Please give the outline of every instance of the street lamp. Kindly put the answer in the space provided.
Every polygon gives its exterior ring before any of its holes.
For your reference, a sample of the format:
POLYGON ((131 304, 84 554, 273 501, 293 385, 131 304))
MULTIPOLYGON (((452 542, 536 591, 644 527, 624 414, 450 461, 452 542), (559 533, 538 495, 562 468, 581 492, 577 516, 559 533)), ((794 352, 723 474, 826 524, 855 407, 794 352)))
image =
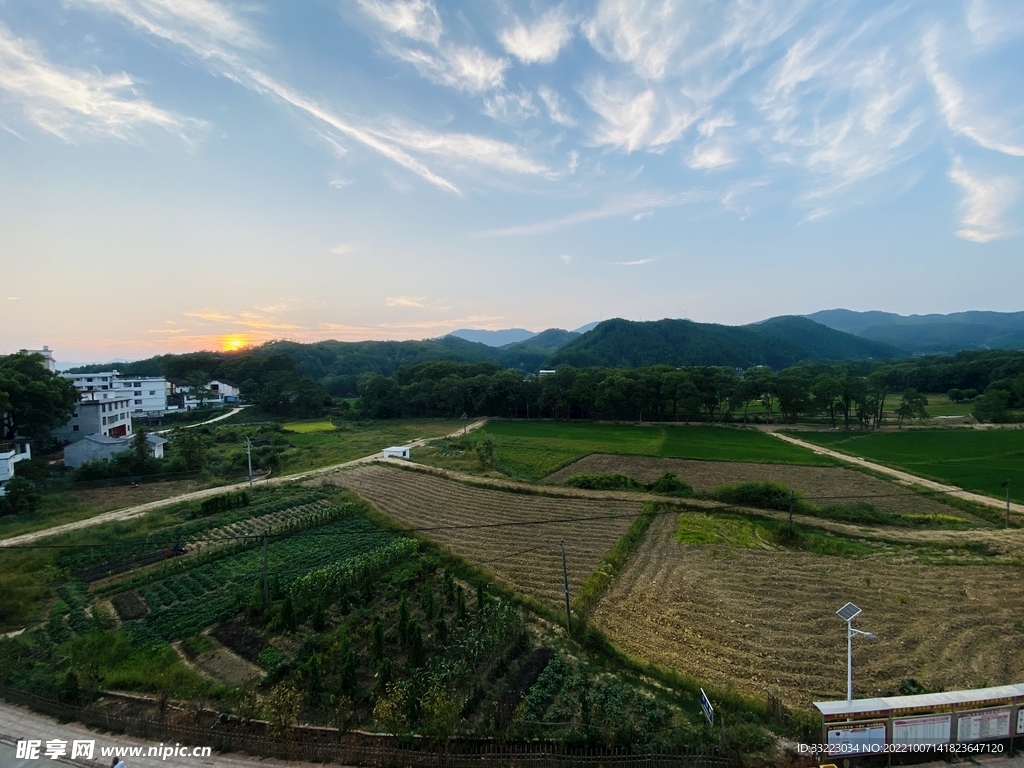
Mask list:
POLYGON ((847 659, 848 663, 847 667, 847 702, 852 701, 852 640, 855 634, 864 636, 869 639, 877 639, 875 634, 857 629, 852 626, 852 620, 863 611, 851 602, 849 602, 836 612, 840 617, 847 622, 847 632, 848 648, 847 659))

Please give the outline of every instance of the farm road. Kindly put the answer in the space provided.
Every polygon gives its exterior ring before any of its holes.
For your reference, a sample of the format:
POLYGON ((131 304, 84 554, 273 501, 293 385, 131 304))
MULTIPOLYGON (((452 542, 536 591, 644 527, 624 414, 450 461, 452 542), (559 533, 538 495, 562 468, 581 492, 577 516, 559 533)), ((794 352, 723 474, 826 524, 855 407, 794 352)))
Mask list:
MULTIPOLYGON (((92 731, 80 723, 59 723, 52 719, 23 708, 0 701, 0 766, 13 766, 17 768, 29 768, 43 764, 62 766, 78 766, 82 768, 109 768, 109 758, 100 758, 99 752, 102 747, 117 747, 127 751, 134 747, 148 748, 159 745, 159 741, 146 741, 122 735, 92 731), (94 760, 74 759, 51 760, 47 759, 17 761, 14 744, 20 739, 38 739, 44 742, 50 739, 62 739, 70 743, 74 740, 96 740, 94 760)), ((208 768, 212 766, 219 768, 248 768, 258 766, 266 768, 315 768, 312 763, 281 761, 269 758, 264 759, 231 754, 215 753, 210 757, 169 757, 165 759, 153 757, 126 757, 126 764, 131 768, 208 768)))
MULTIPOLYGON (((28 544, 40 539, 109 522, 133 519, 155 509, 177 503, 198 500, 224 493, 246 489, 249 483, 245 481, 240 483, 195 491, 143 504, 103 513, 93 517, 0 540, 0 548, 28 544)), ((259 485, 277 485, 283 483, 309 479, 345 468, 381 459, 381 452, 368 456, 326 467, 278 477, 257 480, 253 483, 259 485)), ((485 418, 464 426, 465 431, 475 430, 487 422, 485 418)), ((424 438, 408 443, 412 447, 422 446, 433 438, 424 438)), ((446 437, 456 437, 462 435, 463 429, 459 429, 446 437)))
MULTIPOLYGON (((918 485, 929 490, 937 491, 969 501, 1002 510, 1006 509, 1005 501, 964 490, 956 486, 946 485, 852 455, 833 450, 774 431, 769 431, 772 435, 786 442, 809 449, 817 454, 827 456, 889 476, 901 482, 918 485)), ((1019 516, 1024 516, 1024 505, 1010 502, 1010 511, 1019 516)))

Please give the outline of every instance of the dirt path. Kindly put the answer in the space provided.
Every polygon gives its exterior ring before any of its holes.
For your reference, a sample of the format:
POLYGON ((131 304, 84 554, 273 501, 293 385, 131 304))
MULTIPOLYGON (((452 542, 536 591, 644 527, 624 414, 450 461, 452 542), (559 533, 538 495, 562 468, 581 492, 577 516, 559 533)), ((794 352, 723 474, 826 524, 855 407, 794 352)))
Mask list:
POLYGON ((153 433, 159 435, 172 432, 176 429, 189 429, 207 425, 221 421, 231 417, 240 412, 247 406, 238 406, 229 412, 199 423, 186 425, 156 431, 153 433))
MULTIPOLYGON (((827 456, 886 475, 904 483, 916 485, 986 506, 1002 510, 1006 509, 1005 501, 964 490, 956 486, 943 484, 855 456, 826 448, 779 432, 772 431, 769 433, 784 441, 810 450, 817 454, 827 456)), ((1018 516, 1024 516, 1024 505, 1010 502, 1011 512, 1018 516)))
MULTIPOLYGON (((114 521, 128 520, 142 515, 155 509, 177 503, 197 500, 220 494, 244 489, 248 487, 248 481, 240 483, 195 491, 143 504, 99 514, 93 517, 0 540, 0 548, 28 544, 43 538, 114 521)), ((382 453, 378 452, 372 455, 326 467, 283 476, 255 481, 254 485, 277 485, 288 482, 307 480, 345 468, 378 460, 382 457, 382 453)), ((486 423, 486 419, 480 419, 446 437, 457 437, 462 435, 464 430, 469 431, 477 429, 486 423)), ((408 443, 412 447, 419 447, 436 438, 425 438, 408 443)))

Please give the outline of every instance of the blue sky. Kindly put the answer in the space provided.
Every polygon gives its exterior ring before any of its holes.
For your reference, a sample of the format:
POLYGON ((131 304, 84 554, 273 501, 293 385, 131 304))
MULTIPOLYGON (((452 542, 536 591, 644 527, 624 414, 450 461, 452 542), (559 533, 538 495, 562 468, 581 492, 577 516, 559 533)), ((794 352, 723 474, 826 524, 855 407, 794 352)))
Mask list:
POLYGON ((431 337, 461 327, 574 327, 607 317, 680 317, 733 324, 833 307, 917 313, 980 309, 1020 311, 1024 274, 1024 18, 1018 0, 875 2, 675 2, 632 0, 544 3, 351 0, 275 3, 202 0, 0 0, 0 353, 49 343, 60 361, 128 357, 287 338, 302 340, 431 337))

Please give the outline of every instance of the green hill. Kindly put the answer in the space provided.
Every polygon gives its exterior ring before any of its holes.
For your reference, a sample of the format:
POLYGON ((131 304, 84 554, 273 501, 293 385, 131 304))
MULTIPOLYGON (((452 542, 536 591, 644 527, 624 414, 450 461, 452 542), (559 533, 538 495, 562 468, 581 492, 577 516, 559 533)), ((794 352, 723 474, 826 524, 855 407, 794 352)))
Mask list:
POLYGON ((669 319, 647 322, 636 322, 619 319, 604 321, 594 329, 558 350, 546 363, 546 368, 568 363, 575 366, 638 367, 660 364, 677 366, 708 365, 744 368, 757 365, 766 365, 778 370, 802 361, 856 359, 902 356, 900 350, 886 344, 864 340, 798 317, 779 317, 749 326, 728 326, 669 319))

